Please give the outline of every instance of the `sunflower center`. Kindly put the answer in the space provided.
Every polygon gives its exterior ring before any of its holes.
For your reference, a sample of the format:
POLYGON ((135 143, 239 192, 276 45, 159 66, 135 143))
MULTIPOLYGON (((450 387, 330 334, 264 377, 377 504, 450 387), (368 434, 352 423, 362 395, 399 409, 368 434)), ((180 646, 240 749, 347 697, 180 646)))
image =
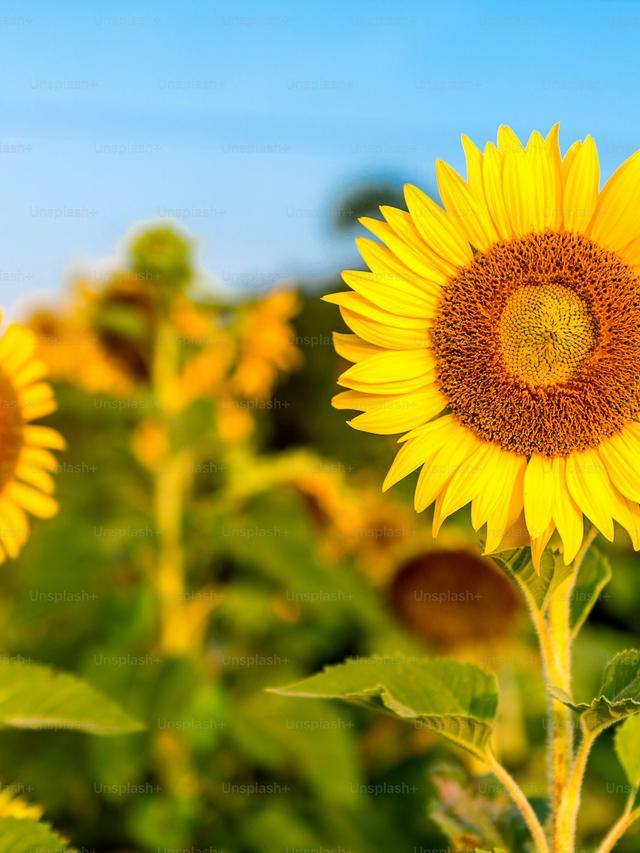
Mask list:
POLYGON ((22 434, 23 422, 18 398, 13 384, 3 371, 0 371, 0 489, 14 477, 23 440, 22 434))
POLYGON ((617 256, 579 234, 549 232, 516 238, 498 244, 480 253, 444 287, 431 335, 439 385, 454 415, 481 438, 520 454, 564 455, 596 446, 604 439, 620 431, 628 421, 640 418, 640 282, 632 269, 617 256))
POLYGON ((532 385, 549 386, 569 379, 591 351, 596 341, 596 334, 594 321, 585 301, 570 288, 557 284, 525 285, 519 288, 508 297, 499 323, 499 334, 505 366, 515 376, 532 385))

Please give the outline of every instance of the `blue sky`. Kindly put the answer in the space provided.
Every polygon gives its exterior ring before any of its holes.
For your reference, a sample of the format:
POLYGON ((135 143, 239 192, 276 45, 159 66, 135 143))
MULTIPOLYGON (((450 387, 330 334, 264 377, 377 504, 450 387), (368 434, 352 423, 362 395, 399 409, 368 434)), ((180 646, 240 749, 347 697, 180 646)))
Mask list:
POLYGON ((109 256, 134 223, 169 214, 177 216, 199 239, 201 265, 226 288, 241 292, 281 276, 319 276, 351 256, 350 241, 336 238, 328 225, 332 205, 346 185, 378 173, 431 186, 436 156, 461 166, 460 132, 483 143, 504 121, 524 135, 560 120, 563 146, 590 132, 597 138, 604 175, 640 145, 637 55, 640 38, 640 4, 629 2, 539 2, 532 6, 503 2, 396 3, 330 2, 305 6, 294 2, 231 3, 188 0, 167 2, 53 3, 43 1, 0 6, 0 156, 2 253, 0 268, 1 303, 14 309, 28 296, 59 291, 72 270, 109 256))

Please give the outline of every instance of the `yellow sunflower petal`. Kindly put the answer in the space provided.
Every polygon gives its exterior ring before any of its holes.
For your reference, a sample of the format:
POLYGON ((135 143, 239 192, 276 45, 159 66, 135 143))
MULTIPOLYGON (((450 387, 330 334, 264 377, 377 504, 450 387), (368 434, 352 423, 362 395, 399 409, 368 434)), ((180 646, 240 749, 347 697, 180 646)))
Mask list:
POLYGON ((332 303, 364 317, 368 318, 378 323, 404 329, 423 330, 426 326, 426 318, 418 317, 404 316, 381 308, 359 294, 352 291, 342 291, 337 293, 325 295, 321 298, 325 301, 332 303))
POLYGON ((583 144, 581 141, 576 141, 571 145, 562 159, 561 164, 563 186, 566 185, 566 181, 574 159, 577 155, 583 144))
POLYGON ((487 249, 497 240, 498 236, 486 206, 484 194, 474 194, 464 180, 453 168, 440 159, 436 165, 436 170, 439 192, 445 208, 451 219, 465 236, 468 242, 475 248, 481 250, 487 249))
POLYGON ((525 474, 524 483, 524 507, 526 523, 532 538, 540 537, 547 529, 552 519, 553 483, 554 479, 552 465, 549 459, 535 453, 529 460, 525 474))
POLYGON ((5 536, 0 534, 0 564, 3 564, 6 560, 8 554, 8 550, 7 546, 5 542, 5 536))
POLYGON ((520 154, 524 152, 524 147, 517 135, 509 126, 501 125, 498 130, 497 138, 498 144, 498 150, 501 156, 506 156, 513 154, 520 154))
POLYGON ((637 151, 621 165, 609 180, 600 194, 592 220, 587 230, 588 235, 596 242, 608 249, 615 251, 623 250, 640 232, 637 211, 640 204, 640 151, 637 151))
POLYGON ((634 550, 640 550, 640 508, 637 503, 630 501, 622 495, 616 492, 616 504, 614 510, 614 514, 619 524, 626 530, 630 537, 634 550))
MULTIPOLYGON (((454 421, 452 421, 445 444, 429 462, 424 464, 419 476, 414 497, 414 505, 417 512, 421 512, 429 506, 439 495, 460 466, 465 463, 480 443, 472 432, 461 427, 454 421)), ((440 519, 434 517, 434 525, 438 525, 440 519)))
POLYGON ((566 481, 570 495, 581 510, 607 539, 613 540, 614 532, 611 509, 612 487, 605 466, 595 450, 587 450, 580 452, 575 452, 569 455, 566 460, 566 481))
POLYGON ((563 182, 562 161, 559 143, 559 124, 555 123, 544 142, 549 170, 548 185, 545 193, 547 209, 547 224, 556 231, 563 227, 563 182), (551 215, 553 209, 556 216, 551 215))
POLYGON ((27 485, 12 480, 5 488, 5 496, 38 518, 51 518, 58 512, 58 504, 54 499, 46 495, 27 485))
POLYGON ((453 421, 452 416, 448 415, 437 419, 419 428, 406 437, 392 464, 381 488, 386 491, 402 479, 414 471, 437 453, 447 439, 453 421))
POLYGON ((331 401, 333 407, 340 410, 352 410, 367 411, 371 408, 379 405, 380 401, 395 399, 395 396, 375 395, 351 390, 347 390, 334 395, 331 401))
POLYGON ((55 487, 54 481, 50 474, 42 469, 22 464, 18 466, 16 470, 16 477, 46 494, 53 494, 55 487))
POLYGON ((593 139, 588 136, 582 146, 576 150, 575 155, 572 159, 567 172, 564 193, 564 224, 567 230, 580 233, 586 230, 594 214, 597 202, 600 175, 597 148, 593 139))
POLYGON ((383 208, 390 222, 382 221, 367 217, 362 217, 359 222, 377 237, 414 273, 428 280, 438 280, 443 276, 447 279, 455 269, 445 263, 443 259, 431 252, 419 236, 408 213, 391 208, 383 208))
POLYGON ((472 526, 477 530, 486 523, 499 499, 504 486, 506 486, 506 476, 513 464, 512 455, 504 451, 496 445, 490 445, 484 459, 481 486, 472 504, 472 526))
POLYGON ((376 321, 344 308, 340 308, 340 312, 346 325, 361 338, 379 348, 399 350, 412 350, 428 346, 428 330, 426 321, 422 329, 417 330, 404 328, 400 328, 376 321))
POLYGON ((499 495, 487 518, 487 531, 484 554, 490 554, 496 552, 503 544, 507 537, 513 539, 517 536, 522 538, 526 527, 524 520, 524 478, 526 470, 526 457, 516 457, 504 471, 504 486, 499 495), (522 517, 519 527, 515 527, 522 517))
POLYGON ((413 220, 418 230, 427 244, 455 266, 464 266, 472 260, 473 254, 470 245, 463 232, 457 229, 443 209, 420 189, 411 185, 405 185, 405 199, 413 220))
POLYGON ((52 398, 40 401, 28 402, 21 406, 23 418, 27 421, 35 420, 48 415, 56 411, 57 405, 54 399, 52 398))
POLYGON ((455 512, 476 498, 485 481, 485 462, 491 448, 490 444, 483 442, 476 448, 463 465, 458 468, 451 478, 444 491, 442 504, 440 508, 441 513, 446 517, 455 512))
POLYGON ((602 443, 597 450, 616 489, 632 501, 640 502, 640 434, 637 428, 629 424, 621 433, 602 443))
POLYGON ((11 528, 7 519, 5 518, 0 509, 0 541, 4 550, 11 559, 16 559, 19 554, 21 549, 21 545, 18 541, 14 532, 11 528))
POLYGON ((448 276, 456 272, 456 265, 442 253, 438 252, 431 244, 426 241, 418 229, 411 212, 388 206, 382 205, 380 210, 388 224, 403 241, 419 256, 426 260, 428 264, 448 276))
POLYGON ((0 498, 0 515, 2 519, 2 527, 12 535, 20 546, 24 543, 28 537, 29 529, 29 525, 28 518, 24 510, 13 502, 4 498, 0 498))
POLYGON ((465 154, 467 169, 467 182, 472 192, 476 195, 480 195, 483 191, 482 162, 482 153, 469 137, 462 133, 461 138, 461 143, 465 154))
POLYGON ((375 393, 387 393, 391 390, 398 390, 403 383, 414 383, 419 382, 426 385, 426 378, 432 373, 434 366, 432 357, 426 349, 397 351, 388 351, 371 357, 355 364, 339 377, 339 383, 354 390, 368 391, 375 393), (391 386, 389 390, 385 390, 387 385, 391 386))
POLYGON ((27 386, 48 376, 49 371, 47 366, 43 361, 36 359, 32 359, 17 370, 13 378, 15 385, 19 387, 27 386))
POLYGON ((563 543, 564 549, 564 562, 567 566, 575 557, 581 545, 584 533, 583 518, 582 513, 572 498, 567 485, 565 471, 565 459, 558 457, 553 460, 552 486, 553 490, 552 504, 553 510, 553 520, 563 543))
POLYGON ((13 373, 32 357, 36 349, 36 337, 32 331, 19 324, 11 324, 0 339, 0 362, 6 372, 13 373))
POLYGON ((351 362, 357 362, 383 351, 381 348, 361 339, 357 335, 334 332, 332 337, 335 350, 344 359, 351 362))
POLYGON ((503 197, 508 218, 515 234, 522 235, 541 230, 543 226, 542 213, 544 201, 540 199, 541 179, 539 161, 544 154, 532 147, 531 151, 511 148, 504 155, 502 174, 503 197))
POLYGON ((501 158, 493 144, 489 142, 485 148, 482 165, 483 171, 483 183, 485 196, 490 214, 496 230, 501 239, 508 239, 513 235, 514 231, 508 215, 503 193, 502 170, 502 163, 501 158))
POLYGON ((436 387, 432 387, 409 394, 398 396, 366 411, 348 422, 350 426, 358 430, 379 434, 389 435, 404 432, 430 420, 440 413, 447 405, 447 400, 436 387))
MULTIPOLYGON (((523 501, 523 482, 526 465, 526 458, 489 444, 490 450, 485 456, 479 490, 472 506, 472 525, 477 530, 486 523, 491 533, 492 545, 500 530, 500 539, 504 536, 512 522, 522 511, 523 501), (513 491, 520 480, 520 497, 514 501, 513 491), (515 505, 520 503, 516 510, 515 505)), ((487 544, 488 551, 494 549, 487 544)))
POLYGON ((43 447, 34 447, 25 445, 20 452, 18 460, 19 464, 25 464, 32 467, 39 467, 49 471, 56 471, 58 468, 58 461, 52 453, 43 447))
POLYGON ((401 316, 421 318, 431 318, 435 312, 438 300, 441 294, 441 286, 424 282, 422 289, 408 283, 396 276, 383 276, 365 272, 353 271, 346 271, 342 273, 343 279, 348 286, 365 298, 382 309, 401 316))
POLYGON ((355 242, 364 261, 372 272, 379 275, 397 277, 420 289, 424 288, 429 292, 433 292, 434 288, 447 283, 447 275, 434 267, 431 276, 427 277, 415 273, 385 246, 367 238, 358 237, 355 242))
POLYGON ((64 450, 66 446, 65 440, 57 431, 49 427, 34 425, 29 425, 24 428, 25 442, 30 445, 59 450, 64 450))
POLYGON ((543 553, 555 531, 555 526, 552 520, 545 530, 538 536, 531 538, 531 548, 532 560, 535 571, 539 573, 540 569, 541 559, 543 553))
POLYGON ((43 382, 39 382, 22 389, 20 393, 20 401, 27 403, 38 403, 47 401, 53 398, 53 392, 52 387, 47 383, 43 382))
MULTIPOLYGON (((386 403, 390 404, 394 401, 400 400, 411 397, 417 393, 436 391, 435 386, 433 383, 408 394, 395 394, 389 395, 375 394, 350 390, 341 392, 334 396, 331 401, 333 407, 339 410, 355 410, 363 412, 368 412, 386 403)), ((411 427, 412 432, 415 427, 411 427)), ((426 422, 427 418, 422 419, 426 422)))

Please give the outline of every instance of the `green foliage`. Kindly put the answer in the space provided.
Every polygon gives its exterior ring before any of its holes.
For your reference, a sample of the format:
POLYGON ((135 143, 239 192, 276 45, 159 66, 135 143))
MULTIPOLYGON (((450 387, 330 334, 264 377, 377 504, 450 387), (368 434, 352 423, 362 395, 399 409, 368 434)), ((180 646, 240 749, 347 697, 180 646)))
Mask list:
POLYGON ((640 788, 640 715, 633 715, 624 721, 616 730, 614 740, 616 753, 625 773, 630 785, 635 789, 640 788))
POLYGON ((561 691, 555 690, 554 695, 566 705, 579 714, 583 725, 588 732, 596 733, 640 711, 640 650, 631 649, 620 652, 610 661, 604 671, 599 693, 590 703, 577 703, 561 691))
POLYGON ((30 819, 21 819, 8 817, 0 817, 0 853, 73 853, 72 849, 67 844, 65 840, 55 832, 46 823, 30 819))
POLYGON ((540 611, 544 610, 553 591, 565 580, 569 577, 573 567, 564 565, 560 555, 549 549, 545 550, 541 557, 539 573, 535 570, 531 557, 531 549, 527 547, 502 552, 491 556, 497 565, 521 588, 528 601, 540 611))
POLYGON ((591 546, 584 558, 581 565, 572 597, 571 606, 571 625, 574 638, 578 634, 601 593, 612 577, 611 565, 608 558, 595 547, 591 546))
POLYGON ((319 799, 330 807, 337 804, 355 806, 361 798, 360 792, 363 782, 362 774, 352 734, 355 729, 355 722, 339 708, 331 709, 323 703, 297 703, 274 696, 259 696, 239 708, 229 723, 234 736, 245 753, 254 755, 256 760, 275 769, 293 765, 304 768, 307 783, 319 799))
POLYGON ((29 729, 68 729, 100 735, 110 735, 121 734, 141 730, 143 726, 127 714, 114 702, 75 676, 54 671, 47 667, 20 661, 0 660, 0 724, 6 727, 29 729))
POLYGON ((437 660, 373 657, 368 659, 349 660, 342 664, 326 668, 323 672, 287 687, 276 688, 273 692, 285 695, 309 698, 338 699, 389 713, 435 731, 482 759, 488 754, 492 725, 495 719, 498 701, 497 683, 494 676, 476 666, 452 660, 437 660))

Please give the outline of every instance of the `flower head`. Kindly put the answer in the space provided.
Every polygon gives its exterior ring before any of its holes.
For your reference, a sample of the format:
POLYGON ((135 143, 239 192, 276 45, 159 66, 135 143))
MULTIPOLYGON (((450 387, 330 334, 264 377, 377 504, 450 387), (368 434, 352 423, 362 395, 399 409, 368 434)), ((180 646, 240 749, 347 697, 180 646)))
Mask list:
POLYGON ((51 387, 44 379, 48 373, 45 363, 35 356, 36 338, 32 331, 13 323, 0 339, 0 563, 8 556, 15 559, 28 536, 28 514, 47 519, 57 512, 58 506, 53 497, 54 483, 51 473, 58 465, 51 451, 64 449, 64 441, 57 431, 45 426, 35 425, 33 421, 54 411, 56 407, 51 387))
POLYGON ((350 422, 354 428, 380 434, 404 433, 399 450, 383 486, 387 488, 420 467, 414 506, 420 512, 435 502, 434 533, 451 513, 470 503, 474 529, 486 528, 486 552, 496 551, 516 529, 523 530, 537 560, 557 529, 567 564, 575 557, 583 541, 585 516, 610 540, 617 522, 629 532, 635 549, 640 548, 640 332, 640 231, 636 213, 640 197, 640 151, 624 163, 600 192, 596 144, 588 137, 561 156, 556 125, 545 139, 535 131, 524 146, 509 128, 500 127, 497 146, 489 142, 483 152, 463 136, 467 165, 466 181, 443 161, 436 166, 442 207, 412 185, 405 188, 407 211, 382 206, 383 220, 361 220, 380 242, 363 239, 357 242, 370 271, 343 273, 351 291, 329 296, 354 334, 335 334, 336 351, 354 364, 338 380, 347 390, 333 398, 335 407, 363 412, 350 422))

